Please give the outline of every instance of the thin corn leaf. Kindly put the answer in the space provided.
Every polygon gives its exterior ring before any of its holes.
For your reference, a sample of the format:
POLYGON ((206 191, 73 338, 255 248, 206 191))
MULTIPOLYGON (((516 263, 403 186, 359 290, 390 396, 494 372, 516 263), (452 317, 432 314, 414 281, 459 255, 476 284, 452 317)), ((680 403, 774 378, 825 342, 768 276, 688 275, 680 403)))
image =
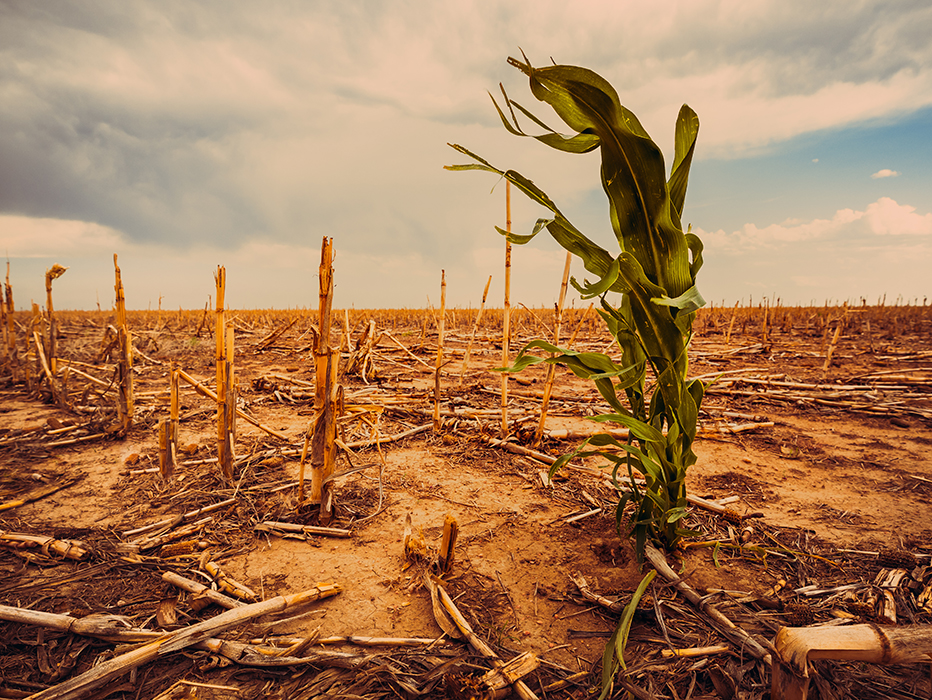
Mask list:
POLYGON ((507 118, 495 99, 490 93, 494 105, 506 129, 514 135, 531 137, 522 130, 514 113, 515 107, 529 119, 549 133, 532 137, 538 140, 558 150, 573 153, 587 153, 599 146, 599 141, 596 135, 583 133, 572 136, 564 135, 557 132, 515 101, 509 99, 504 88, 500 83, 500 88, 509 111, 511 119, 507 118))
POLYGON ((703 264, 703 259, 702 255, 703 249, 703 245, 700 239, 694 233, 687 232, 685 236, 692 260, 690 267, 690 272, 694 280, 703 264))
POLYGON ((677 120, 675 134, 675 152, 674 161, 668 185, 670 193, 671 204, 675 218, 675 222, 681 229, 681 219, 685 201, 688 177, 699 128, 699 119, 693 110, 684 104, 681 108, 677 120))
POLYGON ((620 664, 623 669, 626 669, 626 664, 624 660, 624 651, 627 643, 631 625, 633 621, 635 611, 639 602, 645 593, 647 587, 658 573, 653 570, 645 575, 633 595, 631 600, 625 608, 619 622, 619 635, 616 641, 615 651, 620 664))
POLYGON ((674 299, 664 296, 651 299, 652 302, 658 305, 671 307, 686 313, 690 313, 704 306, 705 301, 699 292, 697 287, 694 285, 678 297, 674 299))
MULTIPOLYGON (((597 422, 610 422, 619 424, 629 429, 632 435, 642 440, 661 443, 665 440, 662 433, 649 424, 636 419, 630 416, 621 414, 602 414, 590 417, 590 420, 597 422)), ((593 444, 599 444, 593 438, 593 444)), ((616 440, 613 444, 618 444, 616 440)))
POLYGON ((602 279, 594 283, 589 283, 587 279, 581 286, 573 276, 570 281, 572 285, 580 294, 581 298, 585 300, 604 295, 615 285, 619 274, 619 266, 616 258, 611 264, 602 279))

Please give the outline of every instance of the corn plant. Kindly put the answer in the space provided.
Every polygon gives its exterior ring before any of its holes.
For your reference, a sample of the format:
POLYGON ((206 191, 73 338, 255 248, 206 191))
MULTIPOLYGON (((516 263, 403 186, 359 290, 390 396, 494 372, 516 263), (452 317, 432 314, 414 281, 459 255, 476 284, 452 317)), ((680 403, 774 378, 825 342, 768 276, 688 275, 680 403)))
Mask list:
POLYGON ((684 232, 681 221, 689 171, 698 131, 698 117, 686 104, 681 108, 676 125, 674 162, 668 179, 662 154, 633 113, 622 105, 612 85, 591 70, 563 64, 534 69, 526 57, 507 61, 528 76, 532 95, 549 105, 574 133, 561 135, 508 96, 502 86, 503 106, 492 100, 507 131, 518 136, 528 136, 517 122, 516 110, 545 132, 532 137, 554 149, 577 154, 601 149, 601 183, 608 198, 611 225, 621 252, 614 256, 580 232, 535 182, 512 170, 502 170, 460 145, 450 145, 475 162, 447 167, 452 170, 479 170, 497 173, 551 213, 538 221, 529 235, 516 235, 497 229, 514 244, 526 244, 544 229, 563 247, 580 258, 595 282, 571 280, 583 298, 601 298, 600 314, 617 343, 622 362, 600 353, 575 352, 537 340, 527 344, 507 371, 518 371, 536 362, 558 363, 594 383, 613 411, 594 419, 627 427, 631 436, 624 444, 605 433, 593 437, 554 464, 552 474, 576 455, 602 455, 614 464, 613 477, 621 495, 616 513, 620 532, 634 538, 637 556, 641 562, 648 539, 671 549, 685 533, 680 522, 686 512, 685 472, 697 459, 692 449, 704 386, 698 381, 687 381, 687 352, 695 311, 704 304, 694 282, 702 261, 702 243, 696 235, 684 232), (647 365, 654 374, 650 399, 646 395, 647 365), (634 513, 625 523, 624 510, 629 502, 634 504, 634 513), (620 301, 612 303, 606 295, 620 292, 620 301), (622 466, 627 470, 627 480, 618 477, 622 466), (635 469, 645 477, 639 486, 635 469), (534 349, 548 354, 533 356, 534 349))

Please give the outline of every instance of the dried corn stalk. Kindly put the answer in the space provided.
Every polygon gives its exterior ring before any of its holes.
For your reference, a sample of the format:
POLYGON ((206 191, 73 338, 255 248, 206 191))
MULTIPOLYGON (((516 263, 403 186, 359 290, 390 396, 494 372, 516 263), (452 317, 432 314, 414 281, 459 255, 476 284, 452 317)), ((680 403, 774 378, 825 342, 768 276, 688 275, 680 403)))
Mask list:
POLYGON ((117 361, 116 377, 117 393, 117 412, 120 425, 117 432, 124 436, 132 424, 134 412, 134 399, 132 373, 132 337, 127 324, 125 299, 121 273, 118 263, 117 254, 114 254, 116 308, 117 316, 117 334, 119 355, 117 361))

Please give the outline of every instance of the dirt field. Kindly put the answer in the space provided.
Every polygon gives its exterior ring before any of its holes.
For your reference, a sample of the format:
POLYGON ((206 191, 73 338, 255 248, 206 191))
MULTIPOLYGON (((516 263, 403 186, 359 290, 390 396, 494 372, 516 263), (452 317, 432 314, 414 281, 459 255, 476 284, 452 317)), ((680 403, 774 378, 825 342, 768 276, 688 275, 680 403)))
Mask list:
MULTIPOLYGON (((214 378, 214 340, 197 314, 134 314, 136 415, 129 435, 58 444, 99 433, 112 417, 113 396, 71 377, 68 411, 51 403, 48 393, 6 380, 0 391, 0 531, 83 541, 90 554, 72 562, 49 549, 0 547, 0 604, 80 617, 97 613, 125 616, 128 624, 153 630, 183 628, 222 611, 215 605, 197 611, 196 600, 161 579, 168 570, 209 585, 207 560, 266 600, 333 581, 343 591, 270 628, 267 616, 217 636, 281 647, 317 632, 316 649, 346 654, 274 667, 244 665, 212 651, 194 647, 158 658, 94 691, 94 697, 151 697, 248 698, 469 697, 468 679, 491 667, 461 642, 392 647, 339 643, 330 637, 441 638, 418 567, 405 562, 403 545, 406 517, 437 548, 446 513, 460 525, 455 563, 445 587, 474 630, 505 660, 531 650, 542 662, 524 681, 539 698, 585 698, 600 684, 603 651, 619 615, 583 598, 571 577, 582 575, 593 592, 625 603, 643 576, 616 530, 616 492, 597 458, 580 461, 545 485, 546 464, 488 443, 499 436, 500 357, 495 314, 480 328, 462 384, 459 380, 473 316, 459 310, 448 320, 441 388, 444 426, 376 447, 358 447, 340 457, 333 526, 351 530, 350 538, 274 534, 258 525, 272 521, 316 525, 318 507, 295 503, 301 446, 313 412, 313 367, 309 359, 309 314, 266 343, 288 318, 235 313, 238 406, 289 440, 279 440, 242 419, 237 422, 235 483, 222 482, 216 463, 215 405, 186 388, 182 395, 180 437, 182 463, 169 483, 157 474, 158 420, 166 417, 170 361, 206 385, 214 378), (163 546, 134 552, 128 531, 226 500, 236 499, 191 533, 163 546)), ((691 351, 691 375, 709 380, 689 492, 714 501, 722 499, 744 519, 736 525, 696 507, 687 522, 703 534, 666 558, 679 576, 750 633, 769 640, 780 625, 797 625, 801 601, 815 624, 844 618, 883 622, 883 591, 875 584, 880 550, 905 550, 914 557, 909 584, 894 591, 898 624, 932 622, 932 604, 921 606, 932 549, 929 496, 932 491, 932 309, 914 306, 767 310, 703 309, 691 351), (845 593, 807 597, 796 589, 861 584, 845 593)), ((695 658, 665 658, 663 650, 727 643, 675 589, 658 576, 636 615, 626 656, 633 691, 655 698, 770 697, 768 668, 738 648, 695 658)), ((348 445, 431 425, 437 335, 424 311, 390 317, 354 311, 350 343, 372 317, 384 335, 371 357, 378 377, 343 376, 346 408, 341 438, 348 445)), ((0 698, 25 697, 69 680, 125 650, 107 642, 22 622, 0 623, 0 698)), ((929 678, 924 669, 822 662, 810 697, 928 697, 929 678)), ((558 457, 581 441, 560 435, 598 432, 586 417, 606 410, 592 386, 559 368, 541 452, 558 457)), ((62 314, 59 357, 107 384, 114 367, 100 355, 108 314, 62 314)), ((539 365, 509 379, 512 444, 530 446, 546 370, 539 365)), ((519 316, 513 349, 544 332, 549 319, 541 312, 519 316)), ((605 350, 610 342, 595 322, 584 322, 576 349, 605 350)))

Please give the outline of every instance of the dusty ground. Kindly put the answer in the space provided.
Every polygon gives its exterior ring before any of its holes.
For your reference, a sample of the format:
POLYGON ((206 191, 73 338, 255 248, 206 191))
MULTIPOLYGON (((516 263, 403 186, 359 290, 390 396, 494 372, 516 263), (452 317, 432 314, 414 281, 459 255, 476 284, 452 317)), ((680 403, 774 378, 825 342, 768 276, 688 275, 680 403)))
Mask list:
MULTIPOLYGON (((302 635, 319 628, 322 636, 439 637, 428 594, 403 558, 402 538, 407 515, 436 547, 446 513, 454 514, 461 528, 449 589, 469 622, 505 657, 530 649, 547 662, 528 682, 532 689, 581 670, 594 673, 546 697, 584 697, 598 682, 602 651, 618 617, 582 600, 569 576, 582 573, 594 591, 624 600, 641 579, 628 543, 620 541, 615 529, 614 492, 602 479, 574 470, 545 487, 535 460, 488 446, 482 435, 497 436, 498 349, 487 341, 479 347, 462 387, 457 385, 467 334, 462 330, 448 338, 443 391, 444 408, 484 412, 478 422, 448 416, 440 434, 430 431, 341 460, 340 470, 368 464, 368 468, 338 479, 336 526, 352 528, 352 538, 284 539, 254 530, 262 521, 314 522, 314 509, 295 508, 293 483, 300 458, 272 452, 299 447, 313 409, 305 387, 289 380, 312 381, 306 341, 295 329, 261 352, 253 350, 268 329, 238 331, 236 366, 241 405, 263 423, 290 436, 287 446, 242 420, 237 423, 237 456, 243 458, 234 486, 219 481, 214 463, 182 465, 171 483, 139 470, 157 464, 157 419, 166 415, 164 399, 145 393, 167 390, 170 359, 207 384, 212 376, 212 343, 169 325, 136 335, 146 359, 136 359, 137 425, 125 439, 49 447, 48 426, 83 420, 9 384, 0 389, 0 503, 9 503, 47 484, 77 481, 34 502, 0 511, 0 531, 78 538, 94 547, 91 560, 76 564, 42 556, 31 563, 0 549, 0 603, 78 616, 103 610, 131 616, 135 625, 151 625, 158 602, 176 595, 160 578, 162 570, 194 571, 203 551, 164 559, 155 550, 142 557, 119 558, 118 545, 128 530, 236 495, 237 505, 216 514, 198 536, 225 572, 267 598, 333 580, 344 592, 316 605, 308 616, 274 629, 276 634, 302 635), (568 518, 598 509, 602 511, 570 523, 568 518)), ((824 586, 874 579, 870 557, 841 550, 907 549, 920 557, 932 555, 930 533, 932 336, 927 313, 897 335, 841 338, 831 367, 824 372, 824 335, 773 329, 766 339, 737 330, 725 343, 722 321, 700 324, 692 355, 692 374, 715 379, 703 405, 705 434, 696 447, 700 459, 689 475, 689 492, 711 499, 739 498, 730 504, 754 530, 746 552, 724 549, 694 546, 670 558, 675 570, 697 590, 726 589, 761 595, 781 579, 788 581, 782 597, 791 601, 790 589, 810 584, 824 586), (787 399, 779 382, 810 383, 809 397, 787 399), (718 434, 723 424, 773 423, 744 432, 718 434), (772 385, 728 383, 741 376, 771 379, 772 385), (861 392, 825 389, 873 383, 861 392)), ((430 422, 432 374, 385 338, 374 355, 379 381, 346 377, 346 405, 367 407, 369 421, 346 422, 345 442, 393 434, 430 422)), ((200 689, 199 697, 302 697, 296 672, 211 670, 207 652, 191 652, 180 662, 111 686, 115 697, 153 697, 180 678, 235 687, 240 691, 200 689)), ((0 697, 16 697, 55 684, 86 668, 103 646, 75 655, 61 636, 42 660, 43 637, 26 625, 0 623, 0 697)), ((588 385, 560 369, 547 427, 591 430, 584 416, 604 409, 588 385)), ((212 458, 216 436, 210 403, 188 391, 182 401, 181 444, 190 448, 186 461, 212 458)), ((510 416, 533 428, 545 370, 538 366, 511 380, 510 416)), ((718 696, 701 663, 668 668, 670 684, 654 697, 718 696)), ((632 635, 631 659, 657 659, 664 644, 656 625, 639 618, 632 635)), ((64 344, 91 365, 93 328, 65 325, 64 344)), ((435 360, 435 335, 394 332, 427 365, 435 360)), ((709 540, 728 541, 728 525, 702 510, 689 520, 709 540)), ((682 646, 722 640, 684 622, 682 646)), ((748 676, 743 685, 745 697, 768 697, 767 680, 748 676)), ((580 441, 545 439, 542 450, 557 456, 580 441)), ((179 625, 194 622, 181 599, 179 625)), ((604 348, 605 338, 590 337, 580 345, 604 348)), ((656 585, 652 595, 673 599, 671 592, 656 585)), ((787 624, 773 610, 769 622, 787 624)), ((604 467, 593 457, 587 467, 604 467)))

